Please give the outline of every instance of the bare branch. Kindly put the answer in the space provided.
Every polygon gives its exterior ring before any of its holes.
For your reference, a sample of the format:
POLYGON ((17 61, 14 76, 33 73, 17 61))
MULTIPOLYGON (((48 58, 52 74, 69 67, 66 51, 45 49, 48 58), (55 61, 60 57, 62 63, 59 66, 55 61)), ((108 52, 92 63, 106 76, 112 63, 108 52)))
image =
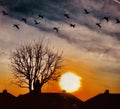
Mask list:
POLYGON ((57 70, 61 68, 62 56, 62 52, 60 55, 57 50, 56 54, 55 52, 54 52, 47 46, 43 44, 43 41, 39 42, 41 43, 36 43, 36 42, 32 44, 28 44, 28 43, 23 45, 19 48, 14 51, 11 56, 11 62, 14 73, 13 72, 15 79, 16 77, 17 82, 15 83, 20 87, 25 87, 29 88, 30 91, 35 89, 33 84, 39 79, 41 88, 42 86, 42 85, 52 78, 53 75, 55 79, 54 73, 55 74, 57 70))

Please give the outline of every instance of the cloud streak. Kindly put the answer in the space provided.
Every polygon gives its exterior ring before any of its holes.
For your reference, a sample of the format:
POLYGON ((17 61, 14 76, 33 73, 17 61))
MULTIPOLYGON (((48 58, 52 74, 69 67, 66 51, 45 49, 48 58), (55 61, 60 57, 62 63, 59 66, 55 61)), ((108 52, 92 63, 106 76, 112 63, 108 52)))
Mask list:
POLYGON ((118 0, 112 0, 114 1, 119 4, 120 4, 120 1, 118 0))

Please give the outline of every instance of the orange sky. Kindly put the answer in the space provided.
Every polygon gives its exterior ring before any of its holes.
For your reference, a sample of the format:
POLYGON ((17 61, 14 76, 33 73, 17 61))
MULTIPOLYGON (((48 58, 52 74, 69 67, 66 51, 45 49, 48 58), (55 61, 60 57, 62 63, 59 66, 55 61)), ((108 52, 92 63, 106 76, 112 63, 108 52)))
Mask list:
MULTIPOLYGON (((112 87, 108 87, 109 85, 110 84, 106 82, 111 82, 110 81, 108 76, 108 81, 106 79, 100 77, 104 77, 101 75, 96 75, 94 77, 94 74, 96 74, 97 70, 96 72, 93 68, 92 70, 92 65, 85 65, 85 63, 81 61, 81 64, 73 61, 69 61, 69 60, 66 62, 64 62, 64 66, 62 70, 60 71, 63 73, 67 72, 69 71, 74 73, 81 77, 82 77, 81 84, 82 84, 81 88, 78 88, 80 89, 73 93, 71 93, 80 99, 84 101, 100 93, 104 92, 105 89, 109 88, 110 90, 110 92, 117 92, 116 90, 112 90, 112 87)), ((28 90, 26 89, 20 88, 17 86, 13 84, 11 84, 12 78, 13 80, 11 73, 12 75, 10 68, 11 67, 6 66, 6 69, 5 67, 4 65, 4 69, 0 71, 6 74, 1 75, 0 78, 0 91, 4 90, 2 89, 7 89, 8 91, 9 92, 17 96, 20 94, 23 94, 28 92, 28 90)), ((53 92, 57 93, 62 92, 62 90, 59 85, 58 81, 50 81, 44 85, 42 89, 42 92, 53 92)))

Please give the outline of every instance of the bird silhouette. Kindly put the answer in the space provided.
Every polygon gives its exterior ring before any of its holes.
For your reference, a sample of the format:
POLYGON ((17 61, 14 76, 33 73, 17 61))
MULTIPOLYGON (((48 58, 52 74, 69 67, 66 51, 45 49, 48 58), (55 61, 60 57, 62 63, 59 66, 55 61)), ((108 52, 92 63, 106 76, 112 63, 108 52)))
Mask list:
POLYGON ((14 24, 13 27, 17 28, 19 31, 20 27, 19 29, 19 24, 14 24))
POLYGON ((71 27, 75 28, 76 25, 74 24, 70 24, 71 27))
POLYGON ((8 15, 8 13, 3 10, 2 11, 3 15, 8 15))
POLYGON ((58 28, 59 27, 53 27, 53 30, 57 32, 59 31, 58 28))
POLYGON ((96 24, 100 29, 101 27, 101 23, 96 23, 96 24))
POLYGON ((90 12, 86 9, 84 9, 85 14, 89 14, 90 12))
POLYGON ((41 23, 36 20, 34 20, 34 22, 36 25, 41 23))
POLYGON ((44 18, 43 15, 39 14, 38 17, 42 19, 44 18))
POLYGON ((21 21, 24 21, 22 22, 27 23, 27 20, 24 18, 22 18, 21 21))
POLYGON ((116 19, 116 23, 120 23, 120 20, 118 18, 114 18, 116 19))
POLYGON ((109 21, 109 17, 104 17, 102 18, 108 22, 109 21))
POLYGON ((66 14, 65 12, 64 16, 69 19, 70 19, 70 18, 69 14, 66 14))

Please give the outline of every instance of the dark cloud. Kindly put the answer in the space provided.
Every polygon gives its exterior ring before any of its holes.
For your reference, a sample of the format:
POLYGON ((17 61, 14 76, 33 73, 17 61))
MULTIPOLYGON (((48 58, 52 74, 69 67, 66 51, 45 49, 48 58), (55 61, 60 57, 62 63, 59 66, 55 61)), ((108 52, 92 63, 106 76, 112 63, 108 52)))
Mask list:
MULTIPOLYGON (((26 15, 26 14, 32 16, 36 14, 41 13, 44 15, 46 15, 44 16, 51 19, 55 19, 54 20, 58 18, 57 14, 58 15, 62 13, 62 14, 65 13, 60 11, 64 8, 60 7, 62 8, 59 7, 62 6, 63 1, 57 0, 34 0, 36 1, 32 0, 11 0, 13 1, 7 0, 1 0, 2 4, 0 5, 5 4, 5 6, 9 11, 14 12, 18 12, 18 14, 21 13, 21 14, 26 15)), ((66 1, 67 0, 64 0, 64 4, 66 1)))
MULTIPOLYGON (((83 9, 86 8, 90 11, 92 16, 99 20, 101 20, 105 15, 114 17, 115 15, 120 16, 120 14, 118 14, 119 9, 120 10, 116 3, 115 5, 114 2, 110 0, 104 0, 100 1, 94 0, 90 1, 90 0, 83 1, 83 0, 49 0, 15 0, 1 0, 1 6, 4 2, 5 5, 11 13, 12 15, 12 12, 17 12, 22 14, 25 15, 33 16, 40 13, 44 15, 47 19, 58 21, 59 20, 63 21, 65 20, 63 14, 66 12, 70 14, 73 20, 77 23, 84 24, 82 25, 90 26, 90 28, 92 24, 91 24, 88 19, 88 23, 85 23, 87 22, 79 17, 81 17, 85 14, 82 13, 84 13, 83 9), (114 5, 116 6, 114 7, 113 7, 114 5), (112 11, 115 10, 114 12, 112 11), (116 10, 117 12, 115 12, 116 10), (77 15, 77 19, 76 17, 77 15)), ((85 17, 89 17, 89 14, 88 16, 85 17)))
MULTIPOLYGON (((96 22, 100 22, 102 26, 108 24, 103 22, 103 17, 105 16, 109 16, 110 18, 110 22, 114 22, 112 21, 115 20, 115 17, 120 17, 120 12, 119 14, 120 9, 120 5, 115 2, 111 0, 100 0, 102 1, 94 0, 73 0, 75 1, 71 0, 1 0, 1 7, 4 3, 4 7, 6 7, 9 12, 9 15, 15 19, 19 19, 24 16, 27 17, 31 17, 34 19, 39 13, 43 15, 47 21, 61 22, 62 23, 69 24, 72 22, 78 25, 79 26, 83 26, 87 28, 91 31, 96 31, 100 32, 105 35, 109 35, 109 37, 113 37, 117 40, 120 40, 120 32, 118 31, 110 31, 110 29, 105 30, 107 29, 104 28, 100 29, 95 25, 96 22), (90 12, 90 14, 86 15, 84 13, 84 8, 88 9, 90 12), (68 13, 70 15, 70 19, 66 19, 64 16, 64 13, 68 13)), ((64 31, 60 31, 56 36, 65 40, 69 43, 71 44, 72 43, 76 45, 78 47, 86 49, 88 51, 100 53, 104 53, 104 49, 102 49, 106 46, 102 45, 102 44, 99 39, 90 39, 89 37, 88 41, 82 40, 79 38, 76 39, 75 37, 70 35, 69 33, 65 33, 64 31)), ((42 31, 49 32, 53 32, 52 29, 54 25, 54 24, 55 23, 51 24, 51 27, 46 25, 35 26, 33 22, 34 21, 30 21, 29 23, 28 21, 28 25, 34 26, 42 31)), ((62 27, 62 26, 63 25, 59 26, 60 23, 58 23, 59 29, 63 28, 62 27)), ((104 41, 104 37, 102 35, 103 39, 104 41)))
MULTIPOLYGON (((83 2, 83 0, 54 0, 25 0, 1 0, 1 5, 6 4, 4 5, 12 11, 17 11, 23 13, 30 13, 35 10, 38 11, 47 11, 48 13, 50 12, 48 11, 53 10, 59 13, 59 12, 65 10, 63 11, 68 11, 74 14, 77 14, 83 12, 83 8, 87 8, 91 10, 90 11, 94 14, 94 13, 98 15, 95 16, 98 16, 102 14, 102 15, 106 13, 111 13, 111 15, 113 15, 112 12, 110 12, 108 8, 113 9, 109 7, 112 7, 110 6, 116 5, 118 10, 120 9, 117 4, 113 4, 115 3, 111 0, 103 0, 99 1, 95 0, 89 1, 91 0, 87 0, 83 2)), ((52 14, 54 13, 49 13, 51 14, 52 14)))

